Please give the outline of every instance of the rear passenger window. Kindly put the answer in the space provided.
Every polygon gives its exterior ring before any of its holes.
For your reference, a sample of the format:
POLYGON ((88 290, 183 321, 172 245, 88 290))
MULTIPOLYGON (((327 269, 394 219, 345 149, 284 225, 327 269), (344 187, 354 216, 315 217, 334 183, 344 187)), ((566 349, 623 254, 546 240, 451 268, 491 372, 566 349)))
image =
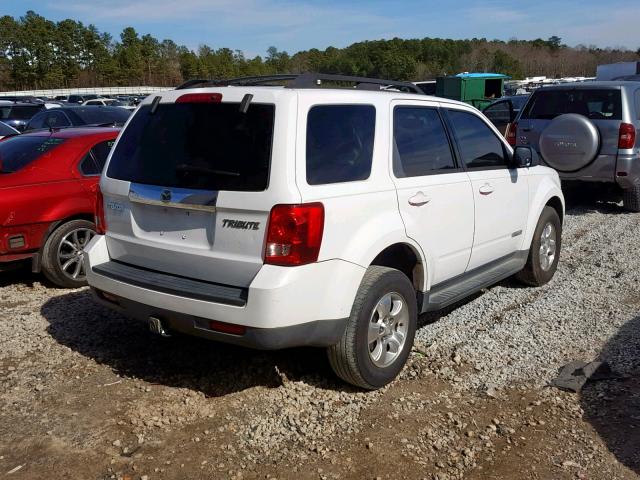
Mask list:
POLYGON ((455 165, 446 133, 438 111, 434 108, 414 107, 395 107, 394 112, 394 144, 393 167, 395 176, 399 178, 421 176, 432 173, 455 169, 455 165))
POLYGON ((485 169, 498 168, 507 168, 508 165, 502 143, 495 134, 484 121, 474 114, 462 111, 452 110, 448 110, 448 114, 450 118, 454 133, 462 159, 467 168, 481 168, 485 169))
POLYGON ((375 126, 375 107, 370 105, 324 105, 312 107, 308 114, 306 156, 306 176, 308 185, 317 185, 364 180, 368 178, 371 171, 375 126))
POLYGON ((83 159, 80 165, 80 169, 83 175, 100 175, 104 167, 108 155, 115 141, 113 140, 110 140, 102 142, 95 145, 83 159))

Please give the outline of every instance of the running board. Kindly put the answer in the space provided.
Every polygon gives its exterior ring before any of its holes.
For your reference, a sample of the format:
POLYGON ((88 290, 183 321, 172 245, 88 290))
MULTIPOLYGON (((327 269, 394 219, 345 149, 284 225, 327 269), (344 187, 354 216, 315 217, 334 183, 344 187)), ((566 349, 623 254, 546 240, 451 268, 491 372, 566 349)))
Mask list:
POLYGON ((528 251, 519 251, 488 264, 436 285, 428 293, 418 292, 419 305, 421 305, 421 313, 439 310, 459 301, 483 288, 490 286, 520 271, 525 266, 528 256, 528 251))

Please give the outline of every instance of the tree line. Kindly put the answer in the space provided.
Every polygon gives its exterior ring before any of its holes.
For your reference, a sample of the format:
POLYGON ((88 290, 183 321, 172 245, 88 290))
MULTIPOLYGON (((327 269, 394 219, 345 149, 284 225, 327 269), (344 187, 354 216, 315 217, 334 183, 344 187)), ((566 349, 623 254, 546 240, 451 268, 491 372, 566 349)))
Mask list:
POLYGON ((0 17, 0 90, 139 85, 173 86, 192 78, 224 78, 240 76, 313 71, 404 80, 422 80, 464 71, 499 72, 518 78, 537 75, 552 77, 594 76, 598 64, 622 61, 640 61, 640 49, 633 51, 623 48, 604 48, 582 45, 571 47, 564 45, 559 37, 531 40, 512 39, 508 41, 480 39, 457 40, 436 38, 379 40, 358 42, 344 48, 312 49, 291 54, 269 46, 264 57, 246 58, 242 51, 203 45, 194 50, 168 39, 160 40, 148 34, 141 35, 132 27, 125 28, 117 39, 91 25, 70 19, 54 22, 30 10, 25 15, 17 19, 10 16, 0 17))

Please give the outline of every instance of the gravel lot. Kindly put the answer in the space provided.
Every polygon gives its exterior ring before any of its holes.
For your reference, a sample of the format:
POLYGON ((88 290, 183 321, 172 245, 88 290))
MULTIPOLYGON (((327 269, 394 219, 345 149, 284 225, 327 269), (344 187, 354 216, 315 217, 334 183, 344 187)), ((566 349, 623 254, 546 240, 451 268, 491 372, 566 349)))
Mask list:
POLYGON ((571 206, 566 215, 560 268, 553 282, 542 288, 524 288, 508 280, 451 309, 422 318, 415 349, 399 380, 381 391, 364 394, 334 379, 322 350, 302 349, 278 352, 259 352, 187 338, 162 339, 150 335, 144 325, 133 323, 93 303, 87 290, 66 291, 45 286, 41 277, 24 270, 0 275, 0 478, 118 478, 122 479, 191 478, 500 478, 636 478, 640 477, 640 255, 640 215, 624 213, 618 204, 582 201, 571 206), (605 358, 624 380, 595 382, 578 395, 545 387, 561 365, 576 359, 589 360, 605 358))

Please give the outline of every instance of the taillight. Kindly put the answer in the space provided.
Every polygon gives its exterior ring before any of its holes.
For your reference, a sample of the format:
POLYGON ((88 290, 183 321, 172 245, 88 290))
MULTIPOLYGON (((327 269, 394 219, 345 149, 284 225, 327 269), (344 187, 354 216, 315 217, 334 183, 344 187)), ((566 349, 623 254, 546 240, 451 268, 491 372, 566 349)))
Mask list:
POLYGON ((106 233, 106 225, 104 207, 104 198, 98 185, 96 193, 95 219, 96 233, 103 235, 106 233))
POLYGON ((511 123, 507 125, 506 137, 507 141, 510 145, 515 147, 517 142, 516 141, 516 137, 518 125, 517 123, 511 123))
POLYGON ((271 211, 268 226, 265 253, 265 263, 274 265, 289 266, 303 265, 317 261, 322 240, 324 223, 324 208, 322 202, 296 205, 275 205, 271 211))
POLYGON ((175 103, 220 103, 222 100, 222 93, 193 93, 191 94, 185 94, 181 96, 176 99, 175 103))
POLYGON ((619 130, 619 134, 618 149, 630 149, 634 148, 636 139, 636 130, 634 125, 626 123, 621 123, 619 130))

